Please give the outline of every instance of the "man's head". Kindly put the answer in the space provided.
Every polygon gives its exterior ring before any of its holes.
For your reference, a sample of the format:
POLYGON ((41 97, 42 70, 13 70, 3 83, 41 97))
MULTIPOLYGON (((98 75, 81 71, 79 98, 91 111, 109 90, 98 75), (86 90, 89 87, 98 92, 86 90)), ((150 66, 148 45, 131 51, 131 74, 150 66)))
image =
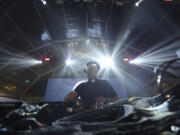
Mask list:
POLYGON ((88 79, 96 79, 97 77, 98 72, 100 69, 100 65, 97 63, 93 61, 89 62, 85 65, 85 66, 84 70, 86 74, 88 79))

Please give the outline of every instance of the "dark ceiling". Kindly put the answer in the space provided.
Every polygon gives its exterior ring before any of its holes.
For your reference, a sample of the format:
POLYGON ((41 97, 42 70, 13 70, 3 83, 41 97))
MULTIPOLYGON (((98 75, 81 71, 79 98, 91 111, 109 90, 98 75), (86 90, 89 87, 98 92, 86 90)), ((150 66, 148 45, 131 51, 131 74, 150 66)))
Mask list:
MULTIPOLYGON (((45 76, 52 77, 76 77, 77 75, 68 74, 68 71, 63 71, 64 63, 65 59, 70 55, 73 57, 82 57, 90 55, 93 55, 92 47, 93 49, 102 51, 107 50, 109 54, 116 50, 116 60, 123 65, 121 68, 126 68, 127 64, 122 62, 123 57, 135 57, 154 46, 158 44, 162 45, 174 40, 178 40, 180 36, 180 20, 179 16, 180 10, 180 2, 173 0, 143 0, 137 8, 134 4, 140 0, 12 0, 0 0, 0 77, 0 90, 1 96, 15 97, 18 98, 22 96, 41 78, 45 76), (36 65, 31 65, 24 62, 32 59, 41 60, 46 57, 48 57, 52 60, 36 65), (90 45, 86 43, 87 39, 90 39, 90 45)), ((77 72, 80 76, 84 76, 81 73, 82 68, 79 68, 77 72)), ((81 67, 87 61, 82 61, 81 67)))

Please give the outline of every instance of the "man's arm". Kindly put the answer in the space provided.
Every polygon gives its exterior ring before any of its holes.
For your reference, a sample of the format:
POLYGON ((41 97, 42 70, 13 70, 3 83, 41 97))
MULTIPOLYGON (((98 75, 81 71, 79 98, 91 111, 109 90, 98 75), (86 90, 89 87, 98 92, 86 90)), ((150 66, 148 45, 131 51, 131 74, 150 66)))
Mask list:
POLYGON ((108 95, 106 95, 105 97, 101 96, 103 97, 97 97, 96 100, 96 104, 102 104, 111 102, 115 102, 115 101, 119 100, 119 98, 117 94, 111 85, 108 81, 104 80, 103 84, 104 82, 104 86, 107 91, 106 91, 108 95))
POLYGON ((79 93, 78 93, 81 88, 82 84, 86 81, 80 81, 78 82, 77 82, 74 86, 72 91, 68 93, 65 97, 65 101, 72 101, 78 97, 79 97, 79 93))
POLYGON ((109 92, 109 96, 110 97, 106 98, 106 102, 114 102, 118 100, 119 100, 119 98, 116 92, 112 86, 108 81, 106 81, 107 83, 108 88, 109 92))
POLYGON ((72 91, 68 93, 65 97, 65 101, 72 101, 77 98, 77 92, 76 91, 72 91))

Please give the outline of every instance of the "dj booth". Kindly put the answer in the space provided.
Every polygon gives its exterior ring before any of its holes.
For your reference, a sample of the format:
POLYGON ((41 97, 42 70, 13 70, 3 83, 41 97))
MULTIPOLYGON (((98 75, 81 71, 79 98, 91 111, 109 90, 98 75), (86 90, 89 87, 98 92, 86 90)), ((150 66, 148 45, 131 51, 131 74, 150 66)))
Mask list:
POLYGON ((6 98, 1 98, 3 102, 0 103, 0 117, 0 134, 3 135, 15 134, 24 135, 29 135, 64 134, 72 135, 79 134, 91 134, 102 135, 106 134, 111 135, 128 134, 151 135, 158 134, 179 134, 180 132, 180 85, 179 85, 163 93, 167 96, 163 97, 160 94, 156 96, 148 98, 136 97, 129 98, 117 101, 117 102, 102 105, 92 109, 84 109, 78 101, 74 102, 40 102, 32 104, 28 104, 22 101, 14 100, 6 98))

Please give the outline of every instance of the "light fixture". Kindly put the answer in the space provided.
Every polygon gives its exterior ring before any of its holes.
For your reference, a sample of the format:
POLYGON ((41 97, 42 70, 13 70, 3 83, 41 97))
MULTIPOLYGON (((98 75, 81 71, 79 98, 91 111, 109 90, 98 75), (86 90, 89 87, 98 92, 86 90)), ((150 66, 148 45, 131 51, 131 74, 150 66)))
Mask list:
POLYGON ((46 0, 42 0, 40 1, 44 4, 42 5, 45 5, 47 4, 46 0))
POLYGON ((123 61, 127 62, 128 60, 129 62, 129 58, 124 58, 123 61))
POLYGON ((113 59, 110 57, 103 57, 100 59, 100 63, 101 67, 106 68, 112 68, 114 65, 113 59))
POLYGON ((135 59, 128 62, 131 64, 140 64, 144 61, 141 59, 135 59))
POLYGON ((139 7, 140 3, 144 0, 140 0, 136 2, 135 5, 137 7, 139 7))
POLYGON ((43 60, 45 61, 49 61, 52 60, 48 57, 44 57, 43 60))
POLYGON ((164 96, 167 98, 170 98, 171 96, 172 95, 168 94, 164 96))
POLYGON ((139 5, 138 1, 137 3, 136 1, 135 6, 138 7, 139 5))
POLYGON ((90 41, 90 39, 87 39, 86 42, 88 45, 90 41))
POLYGON ((41 64, 44 63, 40 60, 32 60, 32 63, 35 64, 41 64))
POLYGON ((68 66, 72 65, 73 61, 71 59, 67 59, 66 62, 67 67, 68 66))
POLYGON ((30 80, 28 79, 24 81, 27 85, 28 84, 30 83, 30 80))
POLYGON ((46 41, 51 40, 51 39, 47 32, 44 32, 41 36, 41 40, 46 41))

